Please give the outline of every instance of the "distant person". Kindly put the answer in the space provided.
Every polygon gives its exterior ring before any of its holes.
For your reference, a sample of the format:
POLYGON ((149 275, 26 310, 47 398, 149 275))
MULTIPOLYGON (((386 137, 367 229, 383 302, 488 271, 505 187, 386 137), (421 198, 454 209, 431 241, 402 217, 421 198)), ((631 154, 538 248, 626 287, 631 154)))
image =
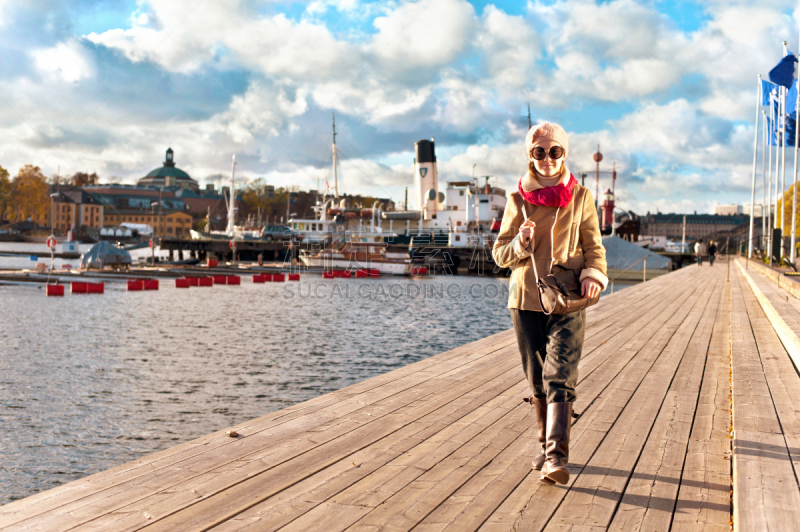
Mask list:
POLYGON ((694 253, 695 253, 698 266, 702 266, 702 259, 706 252, 706 247, 701 238, 695 243, 694 248, 694 253))
POLYGON ((544 278, 552 272, 573 269, 579 276, 581 295, 585 298, 595 298, 607 285, 607 265, 594 200, 588 189, 578 184, 564 163, 569 151, 567 134, 561 126, 546 121, 529 129, 525 141, 526 154, 529 160, 527 172, 518 182, 518 191, 510 193, 492 254, 497 266, 512 269, 508 303, 525 374, 533 396, 527 399, 535 409, 538 425, 539 452, 532 464, 533 470, 541 470, 540 480, 548 484, 568 482, 569 440, 579 363, 583 346, 586 321, 586 309, 558 315, 548 315, 543 312, 538 297, 537 279, 532 267, 534 260, 538 276, 544 278))
POLYGON ((712 266, 713 266, 715 259, 717 251, 717 248, 714 241, 710 241, 708 248, 709 262, 711 267, 712 266))

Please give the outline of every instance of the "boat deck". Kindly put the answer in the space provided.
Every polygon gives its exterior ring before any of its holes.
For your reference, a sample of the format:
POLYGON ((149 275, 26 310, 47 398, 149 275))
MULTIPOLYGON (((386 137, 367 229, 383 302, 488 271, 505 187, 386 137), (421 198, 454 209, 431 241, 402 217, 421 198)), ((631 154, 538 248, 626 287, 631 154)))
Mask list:
POLYGON ((792 530, 800 520, 800 491, 796 473, 800 458, 800 378, 760 298, 773 302, 787 323, 800 324, 800 304, 789 299, 790 315, 783 289, 750 267, 746 273, 738 263, 721 261, 712 267, 694 265, 608 296, 590 310, 575 411, 580 414, 572 429, 569 485, 543 485, 529 466, 535 450, 535 420, 531 407, 521 399, 530 394, 524 381, 513 331, 506 331, 349 387, 233 427, 239 437, 229 437, 224 430, 1 507, 0 528, 15 530, 350 530, 354 531, 525 530, 731 530, 792 530), (750 285, 763 283, 761 297, 750 285))

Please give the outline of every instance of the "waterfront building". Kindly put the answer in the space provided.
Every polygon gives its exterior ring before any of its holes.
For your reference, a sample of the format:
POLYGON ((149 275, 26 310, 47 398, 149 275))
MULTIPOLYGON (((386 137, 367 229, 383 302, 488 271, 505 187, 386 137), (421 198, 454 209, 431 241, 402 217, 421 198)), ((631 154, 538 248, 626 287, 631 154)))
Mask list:
POLYGON ((200 190, 198 182, 192 178, 189 174, 177 167, 174 160, 174 152, 171 147, 166 150, 165 160, 162 164, 162 167, 154 169, 138 181, 138 186, 147 187, 151 186, 158 187, 189 189, 196 191, 200 190))
POLYGON ((72 228, 82 231, 86 228, 104 228, 104 207, 97 197, 77 187, 61 187, 57 189, 51 189, 52 206, 50 210, 44 217, 44 225, 51 226, 50 215, 53 215, 52 227, 56 233, 62 234, 72 228))
POLYGON ((687 240, 706 239, 710 234, 730 230, 749 221, 749 216, 738 214, 730 215, 708 214, 682 214, 670 213, 666 214, 658 213, 654 214, 648 213, 640 218, 640 234, 644 236, 663 236, 673 240, 681 240, 683 233, 683 226, 684 216, 686 221, 685 236, 687 240))

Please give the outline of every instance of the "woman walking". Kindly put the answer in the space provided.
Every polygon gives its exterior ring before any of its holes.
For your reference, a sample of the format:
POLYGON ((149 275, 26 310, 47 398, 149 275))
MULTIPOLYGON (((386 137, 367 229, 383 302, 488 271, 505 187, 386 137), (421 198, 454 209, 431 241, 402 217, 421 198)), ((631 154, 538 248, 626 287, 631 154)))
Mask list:
POLYGON ((534 406, 538 423, 540 452, 532 462, 533 469, 540 470, 542 482, 564 484, 570 479, 567 468, 572 410, 585 329, 585 309, 561 314, 547 314, 543 311, 537 285, 537 273, 540 278, 566 270, 572 270, 579 275, 581 296, 588 299, 597 297, 607 284, 605 250, 603 246, 594 201, 588 189, 578 184, 565 165, 569 150, 568 137, 562 126, 545 121, 528 130, 525 143, 529 164, 526 174, 520 179, 517 192, 510 193, 498 236, 493 248, 493 258, 500 267, 512 269, 508 304, 522 360, 522 366, 533 395, 528 401, 534 406))

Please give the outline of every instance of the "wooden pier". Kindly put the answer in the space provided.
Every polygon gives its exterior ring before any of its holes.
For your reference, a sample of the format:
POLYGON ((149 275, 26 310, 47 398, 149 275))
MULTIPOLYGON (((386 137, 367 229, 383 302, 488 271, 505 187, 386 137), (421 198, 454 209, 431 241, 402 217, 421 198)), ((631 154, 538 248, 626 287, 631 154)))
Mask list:
POLYGON ((531 407, 521 399, 530 393, 523 378, 513 331, 506 331, 349 387, 233 427, 238 437, 229 437, 224 430, 0 507, 0 528, 11 530, 189 530, 384 531, 685 530, 710 531, 797 530, 800 522, 800 378, 793 362, 800 326, 800 301, 756 266, 737 259, 700 267, 693 265, 608 296, 589 311, 585 348, 581 363, 570 459, 571 480, 567 486, 544 485, 529 465, 535 451, 535 419, 531 407))

